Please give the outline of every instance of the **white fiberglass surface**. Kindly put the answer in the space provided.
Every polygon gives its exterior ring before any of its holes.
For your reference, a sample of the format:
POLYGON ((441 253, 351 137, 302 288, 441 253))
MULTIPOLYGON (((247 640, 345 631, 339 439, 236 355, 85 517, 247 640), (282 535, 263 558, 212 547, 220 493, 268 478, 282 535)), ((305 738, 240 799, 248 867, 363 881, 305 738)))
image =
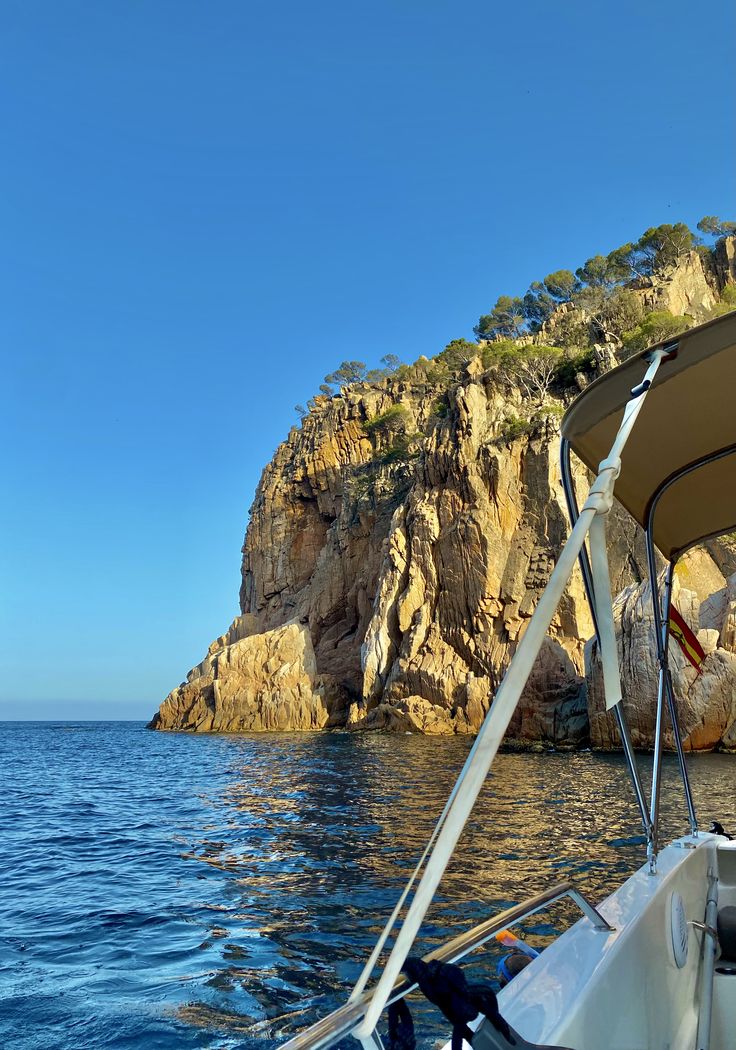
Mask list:
MULTIPOLYGON (((730 971, 736 968, 716 959, 713 992, 713 1005, 710 1050, 730 1050, 736 1041, 736 974, 730 971)), ((736 840, 719 844, 717 852, 719 875, 719 909, 728 906, 736 906, 736 840)))
POLYGON ((689 1050, 694 1044, 697 1026, 699 983, 699 937, 690 926, 687 960, 682 968, 677 965, 672 947, 672 894, 681 896, 687 920, 703 922, 708 871, 716 867, 715 844, 723 841, 702 833, 698 839, 682 838, 659 853, 658 873, 651 877, 646 866, 639 870, 600 906, 601 913, 615 928, 615 932, 597 931, 586 918, 579 921, 544 952, 499 994, 499 1004, 504 1017, 528 1040, 582 1050, 689 1050))

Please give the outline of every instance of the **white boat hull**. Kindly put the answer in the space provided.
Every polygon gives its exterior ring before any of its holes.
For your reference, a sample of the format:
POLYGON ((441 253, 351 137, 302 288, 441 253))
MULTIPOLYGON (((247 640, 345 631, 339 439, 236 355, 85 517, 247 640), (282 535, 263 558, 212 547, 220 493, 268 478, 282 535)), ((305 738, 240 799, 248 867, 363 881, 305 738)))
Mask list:
MULTIPOLYGON (((719 875, 719 907, 736 903, 736 843, 703 833, 697 838, 680 838, 659 853, 657 875, 650 875, 646 865, 632 876, 598 908, 616 931, 595 930, 588 919, 581 919, 546 950, 499 994, 499 1005, 504 1018, 529 1042, 588 1050, 689 1050, 695 1047, 701 1006, 703 932, 689 924, 686 930, 687 956, 678 967, 673 946, 672 925, 673 896, 680 894, 687 922, 703 923, 710 873, 719 875)), ((736 975, 720 974, 715 970, 710 1050, 736 1046, 736 975)))

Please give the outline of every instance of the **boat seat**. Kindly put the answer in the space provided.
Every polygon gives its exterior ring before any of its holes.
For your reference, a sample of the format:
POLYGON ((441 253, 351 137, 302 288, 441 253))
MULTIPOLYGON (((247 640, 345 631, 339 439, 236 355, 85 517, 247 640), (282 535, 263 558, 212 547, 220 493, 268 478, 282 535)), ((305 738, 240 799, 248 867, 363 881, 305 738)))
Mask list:
POLYGON ((718 911, 717 925, 718 940, 721 948, 722 958, 736 963, 736 906, 725 906, 718 911))

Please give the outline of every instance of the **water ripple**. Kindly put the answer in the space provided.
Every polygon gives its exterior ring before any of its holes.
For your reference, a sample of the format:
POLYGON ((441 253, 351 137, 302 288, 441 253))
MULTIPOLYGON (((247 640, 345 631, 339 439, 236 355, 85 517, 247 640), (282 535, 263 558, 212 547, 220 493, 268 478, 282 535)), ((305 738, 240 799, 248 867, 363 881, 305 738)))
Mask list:
MULTIPOLYGON (((229 737, 152 734, 137 723, 4 723, 0 741, 3 806, 0 810, 0 1044, 24 1050, 242 1048, 266 1050, 345 998, 416 860, 470 747, 468 740, 314 734, 229 737)), ((642 835, 626 777, 618 756, 545 754, 502 756, 478 803, 422 933, 423 949, 562 878, 573 878, 598 899, 642 861, 642 835)), ((691 759, 692 781, 704 817, 736 826, 732 756, 701 756, 691 759)), ((674 764, 666 761, 662 818, 666 836, 686 830, 674 764)), ((530 942, 542 948, 574 916, 564 904, 525 927, 530 942)), ((428 1009, 417 1007, 419 1033, 431 1042, 444 1028, 428 1009)), ((495 961, 492 953, 472 965, 474 974, 493 974, 495 961)))

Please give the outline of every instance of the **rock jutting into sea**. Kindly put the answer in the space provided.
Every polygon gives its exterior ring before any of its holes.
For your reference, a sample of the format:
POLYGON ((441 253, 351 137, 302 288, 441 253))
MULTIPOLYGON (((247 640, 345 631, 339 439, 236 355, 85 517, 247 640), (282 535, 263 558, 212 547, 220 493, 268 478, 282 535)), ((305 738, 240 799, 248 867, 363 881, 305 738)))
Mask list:
MULTIPOLYGON (((238 732, 337 728, 445 734, 477 732, 569 532, 559 471, 559 417, 575 390, 549 389, 532 404, 523 384, 480 352, 448 375, 425 359, 378 380, 349 382, 334 396, 318 396, 262 473, 242 548, 241 615, 162 704, 150 725, 158 729, 238 732)), ((700 676, 673 650, 672 673, 688 747, 736 746, 736 552, 727 538, 691 552, 678 567, 675 592, 682 616, 697 630, 708 655, 700 676)), ((592 622, 577 569, 563 598, 507 734, 507 741, 525 745, 618 747, 614 724, 603 708, 592 622)), ((625 514, 614 509, 609 526, 610 561, 623 670, 623 685, 635 746, 651 747, 656 670, 642 535, 625 514)), ((646 305, 700 317, 718 301, 718 288, 733 280, 733 237, 719 247, 723 272, 717 281, 695 251, 662 280, 638 291, 646 305)), ((591 346, 586 373, 568 378, 576 390, 616 361, 616 342, 604 341, 591 346)), ((581 494, 589 481, 581 468, 575 479, 581 494)), ((550 341, 555 315, 538 338, 550 341)))

